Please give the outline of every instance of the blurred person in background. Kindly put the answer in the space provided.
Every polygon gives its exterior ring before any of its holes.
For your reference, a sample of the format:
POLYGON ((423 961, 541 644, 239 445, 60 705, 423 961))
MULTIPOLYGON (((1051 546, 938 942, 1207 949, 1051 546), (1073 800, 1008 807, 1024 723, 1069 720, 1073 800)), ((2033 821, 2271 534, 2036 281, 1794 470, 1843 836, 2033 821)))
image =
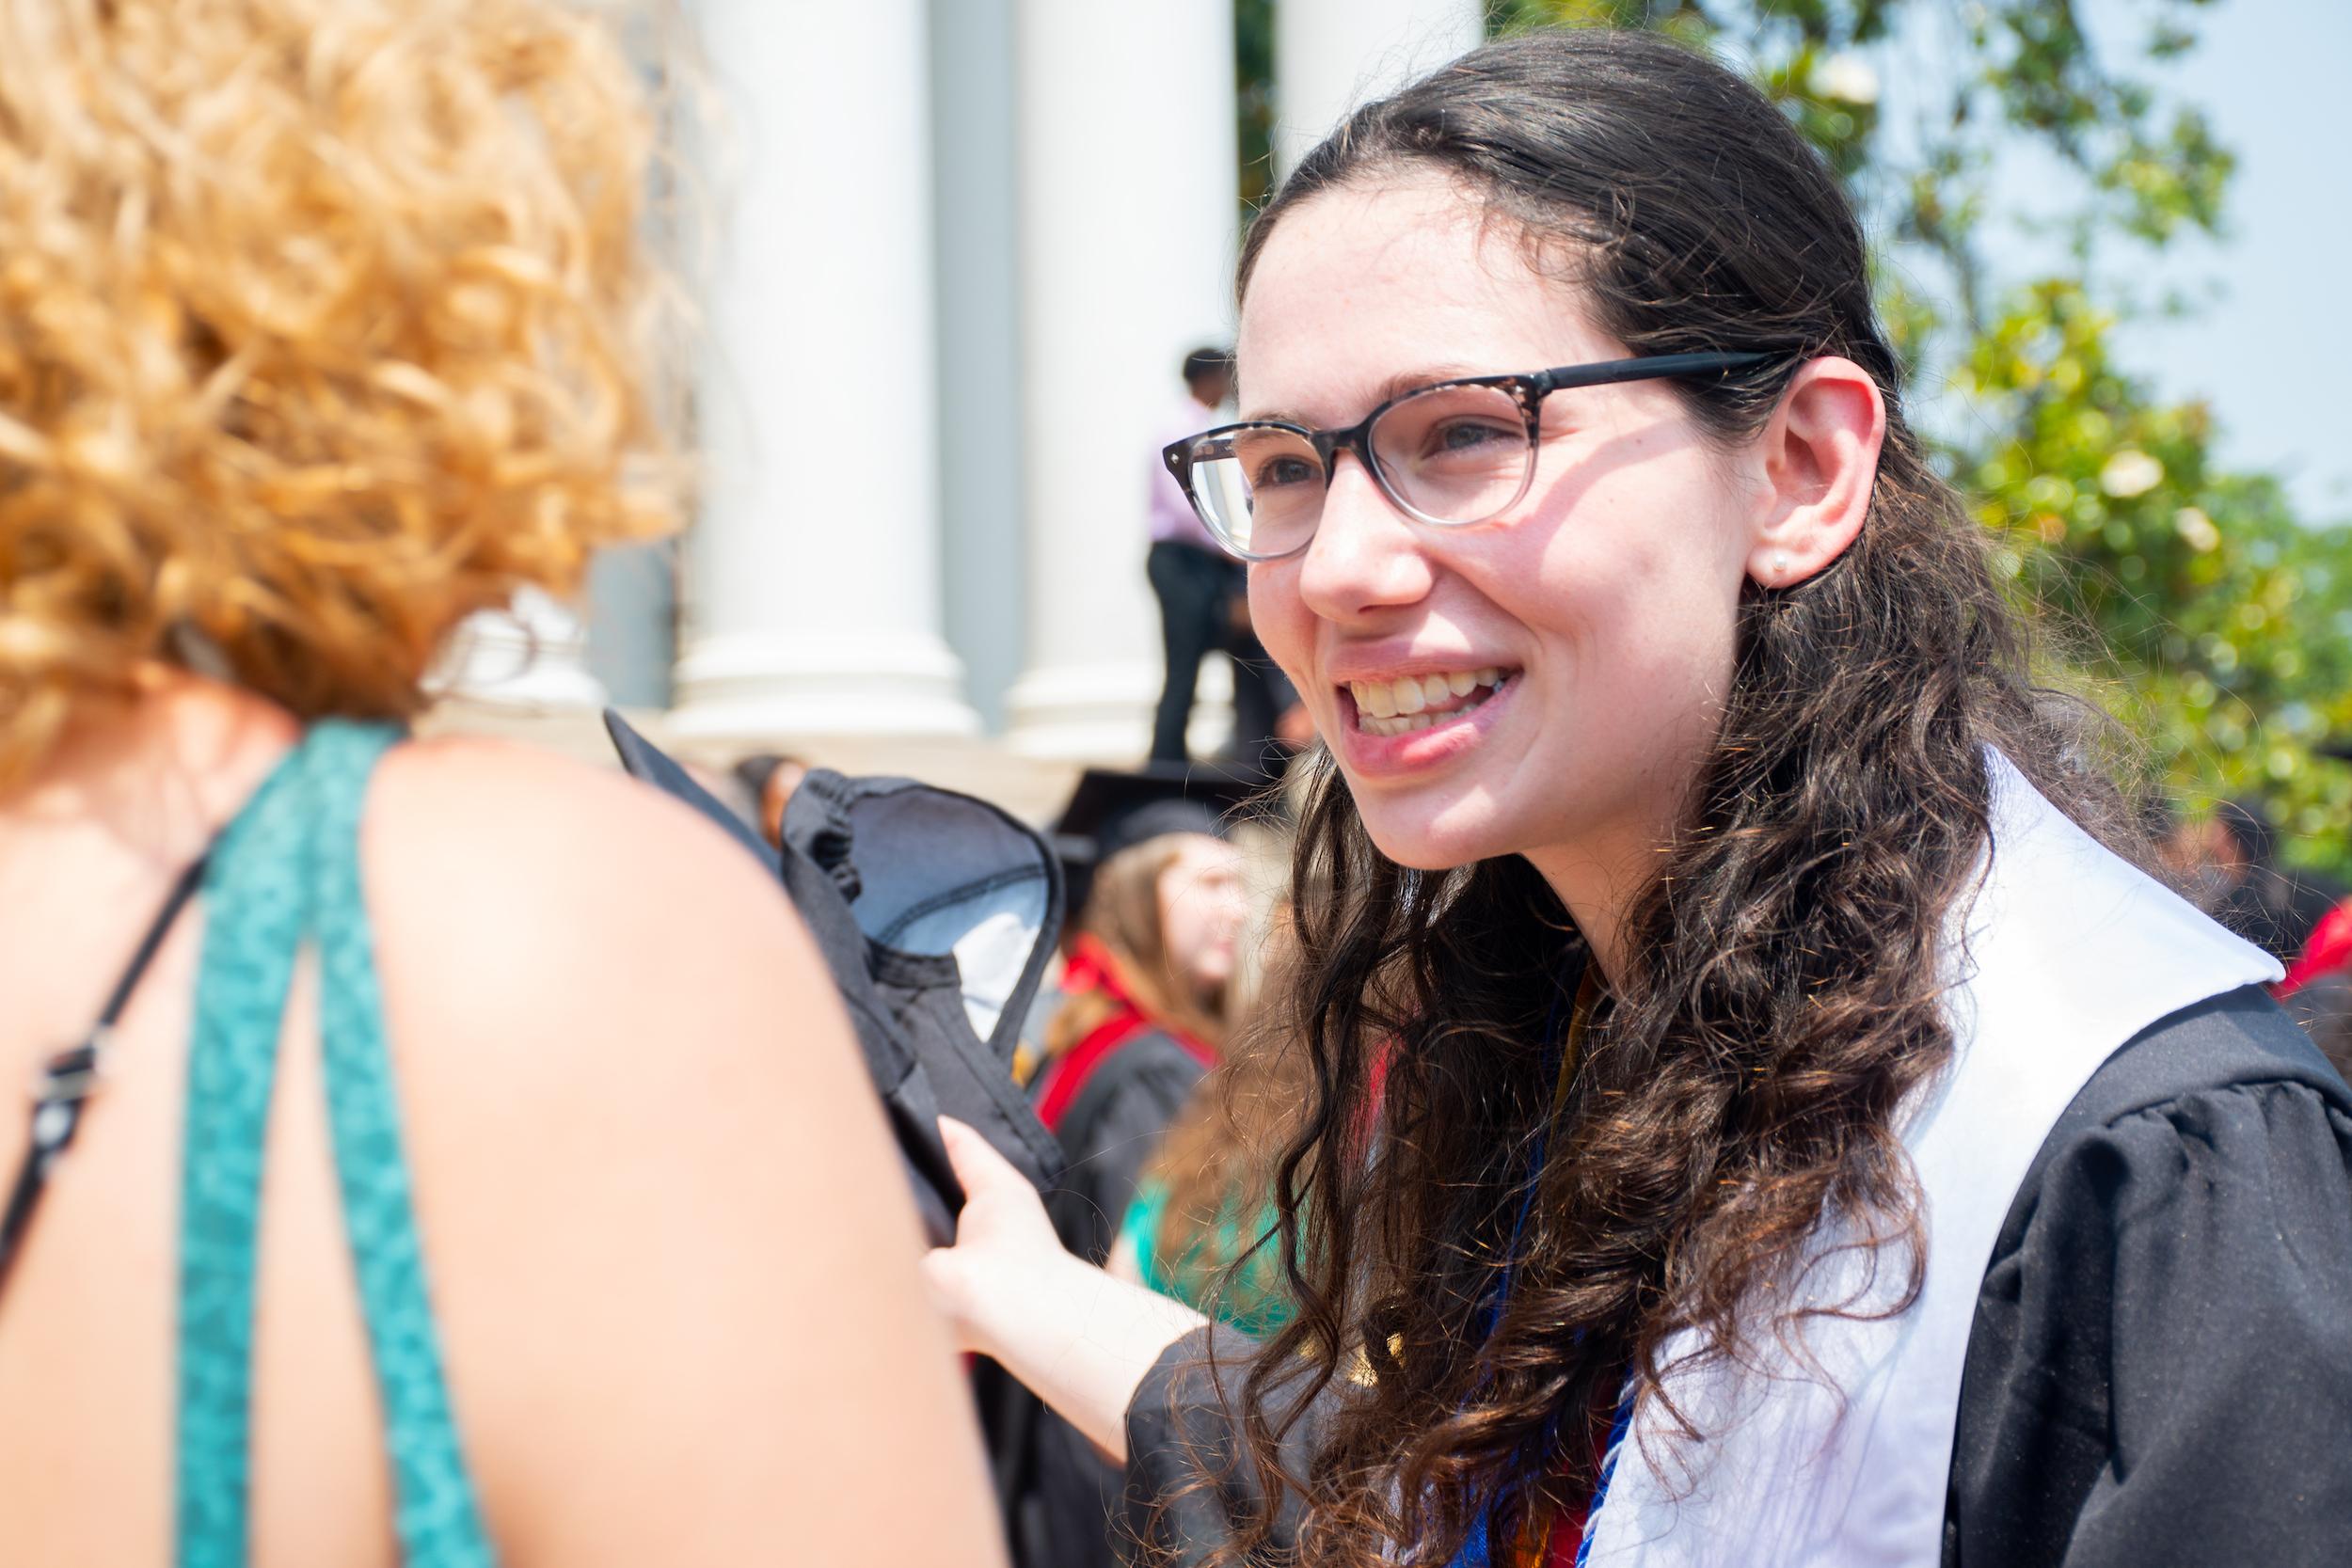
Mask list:
POLYGON ((1217 832, 1210 813, 1191 801, 1169 801, 1127 825, 1135 840, 1115 848, 1097 869, 1061 980, 1062 1003, 1046 1033, 1046 1055, 1032 1087, 1041 1117, 1061 1141, 1071 1164, 1060 1190, 1048 1198, 1057 1227, 1073 1250, 1101 1262, 1134 1194, 1137 1173, 1217 1055, 1228 1032, 1228 994, 1238 965, 1236 944, 1248 914, 1239 849, 1217 832))
POLYGON ((2340 948, 2327 956, 2333 963, 2300 973, 2293 971, 2276 991, 2279 1000, 2340 1074, 2352 1080, 2352 954, 2340 948))
POLYGON ((20 0, 0 8, 0 1075, 37 1085, 37 1106, 0 1118, 0 1156, 16 1174, 0 1244, 0 1508, 10 1562, 92 1564, 943 1562, 1001 1561, 967 1403, 917 1277, 918 1232, 878 1108, 813 949, 771 879, 690 814, 612 774, 478 740, 403 738, 445 634, 528 585, 569 593, 596 546, 666 532, 681 501, 656 360, 668 285, 644 246, 655 115, 615 35, 628 17, 538 0, 20 0))
MULTIPOLYGON (((1270 1164, 1311 1095, 1311 1066, 1286 1024, 1285 1010, 1263 1003, 1287 996, 1300 979, 1291 897, 1279 893, 1268 900, 1252 899, 1234 979, 1228 986, 1228 1034, 1217 1061, 1170 1124, 1139 1176, 1104 1266, 1112 1275, 1136 1283, 1256 1337, 1269 1334, 1288 1321, 1292 1307, 1281 1281, 1270 1164)), ((1309 797, 1315 761, 1303 755, 1293 760, 1281 788, 1279 812, 1260 816, 1241 841, 1252 886, 1279 887, 1296 848, 1291 823, 1309 797)))
MULTIPOLYGON (((1180 781, 1093 771, 1083 779, 1063 819, 1065 842, 1087 843, 1073 867, 1076 904, 1056 1011, 1045 1032, 1045 1055, 1030 1086, 1041 1118, 1061 1141, 1070 1164, 1044 1202, 1061 1243, 1077 1256, 1103 1262, 1162 1136, 1216 1061, 1228 1034, 1240 962, 1238 942, 1248 916, 1240 849, 1223 835, 1221 816, 1180 781)), ((991 1422, 1016 1562, 1023 1568, 1101 1568, 1110 1560, 1121 1474, 1082 1433, 1028 1398, 991 1422)))
POLYGON ((2272 992, 2340 1071, 2352 1078, 2352 900, 2336 904, 2319 921, 2272 992))
POLYGON ((1151 456, 1147 574, 1161 612, 1165 678, 1155 712, 1150 760, 1180 764, 1189 756, 1186 737, 1201 660, 1213 651, 1228 653, 1234 681, 1232 757, 1246 766, 1257 767, 1268 738, 1276 735, 1279 716, 1292 705, 1248 623, 1245 571, 1220 548, 1196 515, 1180 483, 1159 457, 1162 446, 1216 421, 1232 390, 1232 358, 1226 349, 1204 346, 1187 353, 1181 367, 1187 392, 1166 418, 1151 456))
MULTIPOLYGON (((2339 895, 2313 924, 2298 951, 2286 961, 2286 974, 2273 992, 2341 1073, 2352 1078, 2352 897, 2339 895)), ((2334 737, 2316 748, 2319 755, 2340 762, 2352 760, 2352 742, 2334 737)), ((2312 877, 2325 896, 2330 886, 2312 877)))
POLYGON ((2296 962, 2324 917, 2344 898, 2344 890, 2322 876, 2282 868, 2277 862, 2277 830, 2262 801, 2249 798, 2219 802, 2206 815, 2176 823, 2158 847, 2162 860, 2201 910, 2288 966, 2296 962))
MULTIPOLYGON (((1281 1275, 1277 1211, 1270 1200, 1273 1152, 1283 1148, 1312 1091, 1311 1064, 1277 1013, 1263 1019, 1245 1001, 1234 1006, 1235 1022, 1220 1058, 1168 1129, 1138 1178, 1105 1265, 1112 1275, 1133 1281, 1253 1337, 1263 1338, 1286 1324, 1294 1310, 1281 1275)), ((1257 942, 1255 991, 1296 982, 1295 953, 1287 900, 1271 911, 1257 942)))

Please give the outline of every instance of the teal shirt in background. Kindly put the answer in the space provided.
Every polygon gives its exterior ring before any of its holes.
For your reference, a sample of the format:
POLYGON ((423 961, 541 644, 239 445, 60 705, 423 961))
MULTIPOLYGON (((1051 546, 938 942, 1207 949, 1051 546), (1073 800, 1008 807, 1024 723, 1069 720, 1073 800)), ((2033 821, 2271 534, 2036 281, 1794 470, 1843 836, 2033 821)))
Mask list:
POLYGON ((1279 1330, 1293 1316, 1293 1305, 1279 1288, 1280 1268, 1277 1245, 1271 1242, 1251 1256, 1239 1275, 1231 1272, 1232 1263, 1255 1241, 1274 1229, 1273 1212, 1262 1208, 1258 1224, 1246 1238, 1229 1202, 1219 1214, 1213 1246, 1198 1241, 1178 1259, 1162 1259, 1157 1245, 1170 1195, 1167 1182, 1155 1178, 1145 1178, 1124 1217, 1113 1251, 1126 1250, 1136 1260, 1142 1283, 1154 1291, 1181 1302, 1244 1333, 1263 1338, 1279 1330))

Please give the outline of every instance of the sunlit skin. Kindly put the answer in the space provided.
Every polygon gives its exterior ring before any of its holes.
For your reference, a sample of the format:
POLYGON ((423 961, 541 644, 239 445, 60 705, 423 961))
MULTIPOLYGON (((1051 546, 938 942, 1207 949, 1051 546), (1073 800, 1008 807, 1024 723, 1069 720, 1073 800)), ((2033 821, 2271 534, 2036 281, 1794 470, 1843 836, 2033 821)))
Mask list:
POLYGON ((807 774, 808 768, 805 764, 787 758, 777 764, 763 785, 759 804, 762 832, 771 846, 781 846, 784 816, 792 796, 807 774))
POLYGON ((1237 942, 1248 912, 1240 852, 1232 845, 1206 833, 1184 834, 1175 859, 1163 870, 1156 886, 1163 941, 1170 970, 1198 994, 1210 994, 1232 979, 1235 967, 1237 942))
MULTIPOLYGON (((1434 870, 1512 853, 1526 855, 1558 892, 1607 973, 1619 971, 1617 919, 1672 834, 1717 723, 1733 668, 1737 607, 1744 579, 1792 584, 1832 561, 1860 528, 1885 417, 1875 385, 1848 361, 1824 357, 1803 367, 1766 430, 1732 447, 1708 439, 1667 382, 1556 392, 1546 402, 1535 479, 1525 499, 1492 521, 1450 529, 1413 521, 1392 507, 1354 455, 1340 457, 1316 535, 1301 555, 1251 566, 1250 603, 1256 628, 1333 750, 1372 839, 1399 863, 1434 870), (1461 717, 1408 735, 1380 736, 1363 731, 1348 683, 1492 667, 1510 676, 1461 717)), ((1239 325, 1240 416, 1342 428, 1400 391, 1449 376, 1523 372, 1626 357, 1629 351, 1589 323, 1574 285, 1536 270, 1515 231, 1434 175, 1327 192, 1286 213, 1257 263, 1239 325)))

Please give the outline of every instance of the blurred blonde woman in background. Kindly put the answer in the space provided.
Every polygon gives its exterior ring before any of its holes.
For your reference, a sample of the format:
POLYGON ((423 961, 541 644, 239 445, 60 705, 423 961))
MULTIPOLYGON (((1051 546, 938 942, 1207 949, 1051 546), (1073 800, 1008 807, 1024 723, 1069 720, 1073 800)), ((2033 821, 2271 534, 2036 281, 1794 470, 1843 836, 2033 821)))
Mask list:
POLYGON ((1157 833, 1116 850, 1095 873, 1061 982, 1066 999, 1049 1025, 1036 1092, 1041 1117, 1061 1141, 1071 1166, 1048 1205, 1072 1249, 1101 1262, 1133 1196, 1138 1172, 1220 1052, 1228 1032, 1230 994, 1239 964, 1237 945, 1248 913, 1240 849, 1212 831, 1209 813, 1195 808, 1200 826, 1157 833))
POLYGON ((673 528, 677 465, 650 396, 662 281, 644 246, 653 119, 612 14, 533 0, 0 0, 0 1078, 40 1085, 36 1111, 0 1114, 0 1170, 15 1172, 0 1263, 0 1508, 12 1563, 605 1563, 999 1561, 978 1454, 944 1335, 917 1293, 917 1237, 876 1108, 807 941, 757 867, 685 812, 623 780, 479 740, 402 738, 449 629, 525 587, 568 592, 596 546, 673 528))
MULTIPOLYGON (((1033 1088, 1041 1118, 1061 1142, 1069 1165, 1045 1203, 1061 1243, 1093 1263, 1104 1261, 1136 1191, 1138 1175, 1223 1050, 1240 966, 1239 941, 1248 915, 1241 850, 1219 834, 1216 813, 1198 801, 1169 799, 1140 809, 1109 828, 1079 912, 1061 983, 1066 998, 1046 1030, 1046 1055, 1033 1088)), ((1012 1480, 1007 1488, 1016 1560, 1025 1568, 1099 1568, 1114 1551, 1107 1525, 1116 1509, 1121 1477, 1085 1435, 1056 1416, 1042 1415, 1025 1423, 999 1421, 995 1449, 1012 1480)))

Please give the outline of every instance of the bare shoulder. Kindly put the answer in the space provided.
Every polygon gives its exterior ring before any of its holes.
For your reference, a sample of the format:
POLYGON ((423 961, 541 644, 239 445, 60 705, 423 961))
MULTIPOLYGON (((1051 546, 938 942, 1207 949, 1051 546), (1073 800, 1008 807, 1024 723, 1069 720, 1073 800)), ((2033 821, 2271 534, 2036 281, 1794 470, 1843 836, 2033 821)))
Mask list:
POLYGON ((493 740, 447 738, 396 748, 370 794, 361 848, 388 1020, 405 1084, 447 1121, 501 1120, 508 1153, 566 1139, 566 1131, 644 1111, 647 1088, 658 1083, 661 1117, 702 1128, 755 1105, 776 1124, 831 1120, 868 1098, 827 975, 778 881, 711 823, 630 777, 493 740))
POLYGON ((549 898, 587 924, 631 912, 606 897, 579 897, 648 873, 699 885, 713 897, 776 904, 776 884, 728 837, 686 806, 615 769, 592 767, 532 748, 486 738, 449 736, 403 745, 387 756, 372 792, 368 813, 370 868, 392 874, 387 892, 405 891, 395 864, 421 856, 443 871, 513 879, 516 894, 549 898))
POLYGON ((365 852, 371 906, 388 944, 405 946, 424 961, 419 976, 438 973, 476 1002, 503 992, 542 1006, 574 1004, 622 1009, 651 992, 675 1008, 748 990, 766 994, 822 980, 777 879, 695 812, 627 776, 506 742, 448 736, 402 747, 386 759, 369 800, 365 852))
POLYGON ((984 1478, 945 1335, 919 1289, 919 1232, 880 1108, 830 982, 776 879, 717 828, 632 780, 505 746, 453 739, 402 748, 387 759, 369 804, 363 856, 403 1112, 454 1393, 493 1522, 519 1561, 723 1563, 749 1539, 809 1543, 814 1561, 881 1562, 860 1534, 906 1470, 942 1475, 953 1507, 914 1560, 988 1561, 984 1478))
POLYGON ((626 776, 505 743, 450 737, 400 748, 386 759, 369 800, 362 849, 389 1026, 425 1159, 439 1146, 461 1180, 491 1160, 527 1162, 555 1181, 584 1180, 569 1164, 588 1160, 597 1180, 641 1156, 588 1144, 623 1140, 630 1118, 660 1117, 631 1141, 647 1151, 675 1132, 721 1149, 723 1125, 755 1115, 769 1133, 814 1137, 822 1148, 866 1141, 869 1095, 828 978, 776 879, 695 813, 626 776))

